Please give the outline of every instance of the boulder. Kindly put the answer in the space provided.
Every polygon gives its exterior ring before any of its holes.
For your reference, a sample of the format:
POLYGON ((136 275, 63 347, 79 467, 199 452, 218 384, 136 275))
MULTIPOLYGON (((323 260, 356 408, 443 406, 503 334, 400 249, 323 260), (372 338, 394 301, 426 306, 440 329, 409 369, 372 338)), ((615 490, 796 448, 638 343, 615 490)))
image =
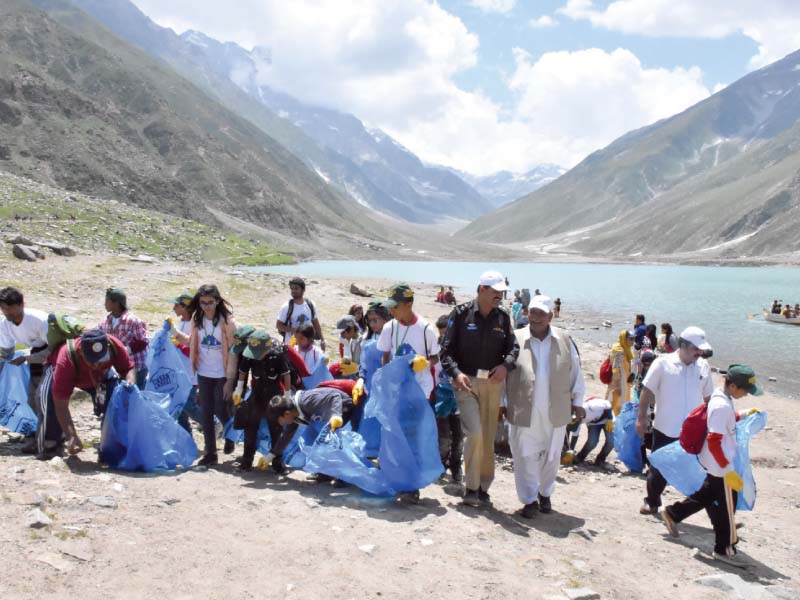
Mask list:
POLYGON ((365 297, 372 297, 372 294, 365 290, 359 287, 353 282, 350 286, 349 290, 351 294, 360 296, 365 297))
POLYGON ((35 247, 21 244, 14 244, 12 250, 13 255, 18 259, 27 261, 32 262, 36 262, 40 256, 35 249, 35 247))
POLYGON ((68 257, 72 257, 76 256, 75 250, 67 246, 62 245, 53 243, 42 243, 42 245, 48 248, 55 254, 59 256, 68 257))
POLYGON ((19 244, 27 246, 31 246, 35 244, 31 240, 20 235, 18 235, 15 237, 7 240, 7 243, 12 244, 19 244))

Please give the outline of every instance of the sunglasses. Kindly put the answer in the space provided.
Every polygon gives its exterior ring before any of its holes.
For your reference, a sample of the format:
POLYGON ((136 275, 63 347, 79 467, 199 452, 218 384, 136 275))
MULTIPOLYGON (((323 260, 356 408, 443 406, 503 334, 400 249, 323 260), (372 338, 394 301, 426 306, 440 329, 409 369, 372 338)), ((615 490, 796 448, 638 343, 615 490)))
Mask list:
POLYGON ((200 301, 199 304, 202 307, 212 307, 216 305, 217 301, 213 300, 215 301, 200 301))

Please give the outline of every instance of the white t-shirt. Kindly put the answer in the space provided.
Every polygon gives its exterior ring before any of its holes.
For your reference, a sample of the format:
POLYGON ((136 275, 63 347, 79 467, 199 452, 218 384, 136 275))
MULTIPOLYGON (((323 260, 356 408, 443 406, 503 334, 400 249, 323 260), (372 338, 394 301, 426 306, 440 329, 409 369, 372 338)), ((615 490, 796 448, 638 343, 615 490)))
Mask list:
POLYGON ((607 400, 595 397, 586 400, 583 405, 586 414, 584 422, 588 425, 598 425, 605 424, 608 419, 603 417, 604 413, 612 408, 611 403, 607 400))
POLYGON ((15 348, 16 344, 18 343, 29 348, 37 348, 47 344, 47 332, 48 326, 47 322, 48 314, 40 310, 25 308, 22 321, 20 325, 16 325, 9 320, 5 319, 0 320, 0 348, 15 348))
MULTIPOLYGON (((190 378, 193 385, 197 385, 197 375, 193 370, 190 357, 185 355, 178 349, 186 373, 190 378)), ((180 320, 176 322, 176 329, 182 333, 189 335, 191 328, 191 320, 180 320)))
POLYGON ((319 361, 323 359, 324 355, 323 351, 318 347, 312 344, 307 350, 303 350, 299 346, 295 346, 295 349, 302 358, 309 372, 313 372, 319 361))
POLYGON ((709 364, 705 359, 699 358, 695 363, 687 365, 680 360, 678 351, 656 357, 642 384, 654 393, 655 399, 655 411, 654 428, 669 437, 679 438, 681 427, 689 412, 700 404, 705 397, 710 397, 714 390, 709 364))
MULTIPOLYGON (((415 315, 415 320, 410 326, 406 326, 393 319, 385 324, 378 340, 377 347, 381 352, 390 352, 392 357, 419 354, 427 358, 438 356, 440 349, 436 330, 425 321, 415 315)), ((415 374, 416 378, 426 397, 430 396, 434 386, 434 381, 430 369, 425 369, 415 374)))
MULTIPOLYGON (((291 321, 288 326, 294 330, 303 323, 312 321, 312 312, 308 302, 305 299, 302 304, 294 304, 291 315, 291 321)), ((294 300, 289 300, 281 308, 279 313, 278 320, 283 323, 286 323, 287 316, 289 313, 289 304, 294 300)), ((288 344, 291 338, 292 333, 288 331, 284 335, 284 343, 288 344)), ((316 319, 316 310, 313 316, 316 319)))
POLYGON ((222 351, 222 318, 214 327, 213 320, 203 317, 203 325, 199 332, 199 350, 197 375, 203 376, 209 378, 225 378, 225 374, 224 363, 222 351))
POLYGON ((722 388, 715 389, 707 407, 707 425, 708 433, 717 433, 722 435, 721 448, 729 463, 725 468, 721 467, 709 449, 707 438, 698 457, 701 464, 708 473, 721 478, 728 472, 733 470, 733 461, 737 453, 736 432, 736 412, 734 408, 732 399, 725 394, 722 388))

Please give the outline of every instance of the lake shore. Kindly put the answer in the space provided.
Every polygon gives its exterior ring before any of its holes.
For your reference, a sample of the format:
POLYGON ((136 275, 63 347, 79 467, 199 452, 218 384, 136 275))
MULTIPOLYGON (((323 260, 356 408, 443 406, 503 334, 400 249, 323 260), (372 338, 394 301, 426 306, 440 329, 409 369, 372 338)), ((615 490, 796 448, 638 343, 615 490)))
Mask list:
MULTIPOLYGON (((751 566, 744 572, 721 566, 709 559, 713 537, 706 515, 698 514, 681 526, 682 537, 671 539, 658 518, 638 515, 645 481, 613 460, 609 468, 562 467, 553 501, 554 512, 526 521, 513 514, 519 507, 509 460, 500 459, 492 495, 494 510, 476 510, 459 506, 460 486, 441 483, 424 488, 420 505, 410 506, 366 497, 353 488, 339 489, 314 484, 297 470, 284 479, 262 471, 239 477, 231 466, 241 447, 215 470, 193 469, 173 475, 151 476, 114 472, 97 465, 94 448, 66 461, 42 462, 20 454, 15 435, 0 434, 0 519, 0 550, 6 563, 0 594, 15 598, 139 598, 146 595, 237 599, 245 597, 328 598, 564 598, 579 587, 591 588, 603 598, 727 598, 726 593, 698 582, 702 577, 737 576, 752 597, 797 596, 800 590, 795 571, 799 532, 797 488, 800 484, 797 403, 770 392, 761 399, 744 399, 740 407, 756 405, 769 412, 769 427, 754 438, 751 453, 759 492, 757 510, 736 515, 742 524, 740 549, 751 566), (41 530, 27 527, 24 515, 38 505, 54 522, 41 530)), ((204 283, 216 283, 233 305, 236 319, 273 332, 278 308, 288 299, 287 275, 253 273, 213 266, 171 262, 139 263, 117 256, 81 255, 28 263, 0 257, 5 285, 20 286, 30 307, 73 314, 91 325, 103 317, 104 290, 112 285, 126 289, 133 312, 145 320, 152 333, 171 312, 170 297, 204 283)), ((326 338, 335 342, 334 323, 352 304, 370 301, 348 293, 352 282, 382 298, 392 279, 337 277, 309 277, 307 294, 318 306, 326 338)), ((575 333, 587 379, 587 395, 605 395, 596 375, 619 326, 615 323, 602 338, 604 314, 567 314, 558 322, 575 333)), ((434 302, 437 285, 415 285, 415 310, 431 322, 449 309, 434 302)), ((83 440, 97 443, 100 433, 88 402, 74 405, 83 440)), ((666 503, 681 497, 670 488, 666 503)))

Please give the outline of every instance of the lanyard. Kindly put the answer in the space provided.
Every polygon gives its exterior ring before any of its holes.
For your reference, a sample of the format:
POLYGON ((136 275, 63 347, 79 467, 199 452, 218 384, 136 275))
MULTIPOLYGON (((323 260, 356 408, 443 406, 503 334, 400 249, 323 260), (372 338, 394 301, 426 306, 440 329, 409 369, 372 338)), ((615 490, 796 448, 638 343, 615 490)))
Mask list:
MULTIPOLYGON (((399 356, 399 352, 400 348, 404 343, 410 329, 411 325, 406 326, 406 330, 404 334, 402 339, 398 344, 399 331, 395 330, 395 356, 399 356)), ((402 325, 398 319, 398 325, 402 325)))

